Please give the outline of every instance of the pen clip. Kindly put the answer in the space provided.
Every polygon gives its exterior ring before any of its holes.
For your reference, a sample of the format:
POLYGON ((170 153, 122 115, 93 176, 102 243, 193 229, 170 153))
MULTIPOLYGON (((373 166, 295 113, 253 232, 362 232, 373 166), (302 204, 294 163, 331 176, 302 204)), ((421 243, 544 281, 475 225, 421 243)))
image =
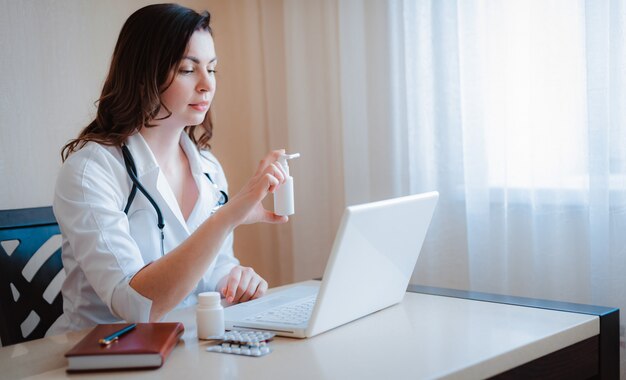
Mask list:
POLYGON ((117 331, 110 335, 100 339, 98 342, 102 345, 108 345, 117 340, 121 336, 127 333, 135 328, 137 324, 133 322, 133 324, 127 326, 118 331, 117 331))
POLYGON ((108 345, 114 342, 115 341, 117 341, 119 337, 117 336, 111 339, 103 338, 99 340, 99 343, 102 345, 108 345))

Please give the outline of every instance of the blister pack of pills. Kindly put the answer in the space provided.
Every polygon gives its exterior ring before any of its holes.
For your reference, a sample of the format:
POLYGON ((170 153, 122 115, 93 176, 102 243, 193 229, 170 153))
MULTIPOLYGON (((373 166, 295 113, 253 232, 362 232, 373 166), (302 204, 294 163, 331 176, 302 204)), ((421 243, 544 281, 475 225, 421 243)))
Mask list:
POLYGON ((226 333, 221 337, 221 343, 207 347, 207 351, 212 352, 225 353, 257 357, 267 355, 272 351, 268 343, 274 338, 275 334, 270 332, 241 330, 234 330, 226 333))
POLYGON ((226 332, 222 337, 223 342, 235 343, 253 345, 258 344, 264 342, 269 342, 275 337, 274 333, 264 331, 244 330, 233 330, 226 332))

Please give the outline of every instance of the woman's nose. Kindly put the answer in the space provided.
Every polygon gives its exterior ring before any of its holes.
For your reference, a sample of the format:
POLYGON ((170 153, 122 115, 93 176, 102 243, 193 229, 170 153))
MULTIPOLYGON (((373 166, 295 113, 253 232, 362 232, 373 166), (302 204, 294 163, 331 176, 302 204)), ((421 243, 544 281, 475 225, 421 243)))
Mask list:
POLYGON ((213 90, 214 88, 214 78, 212 73, 205 72, 201 77, 200 81, 198 82, 197 89, 198 92, 209 92, 213 90))

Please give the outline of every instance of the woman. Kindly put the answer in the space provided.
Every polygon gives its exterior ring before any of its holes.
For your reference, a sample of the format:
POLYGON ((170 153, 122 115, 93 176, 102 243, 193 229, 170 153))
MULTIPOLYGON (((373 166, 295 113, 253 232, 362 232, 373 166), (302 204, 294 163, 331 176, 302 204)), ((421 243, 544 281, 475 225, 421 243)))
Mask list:
POLYGON ((63 285, 64 313, 47 333, 51 334, 117 321, 158 321, 176 306, 196 303, 195 293, 219 290, 228 302, 242 302, 263 296, 268 283, 251 269, 240 266, 232 251, 232 231, 239 225, 259 222, 282 223, 288 220, 264 209, 260 201, 284 182, 285 174, 275 160, 284 150, 272 151, 260 163, 257 171, 238 194, 228 199, 225 176, 216 158, 208 151, 212 128, 209 110, 216 89, 215 70, 217 62, 207 11, 201 14, 173 3, 146 6, 131 15, 121 30, 98 105, 97 116, 78 136, 64 147, 62 154, 64 162, 57 181, 53 206, 63 235, 63 262, 67 276, 63 285))

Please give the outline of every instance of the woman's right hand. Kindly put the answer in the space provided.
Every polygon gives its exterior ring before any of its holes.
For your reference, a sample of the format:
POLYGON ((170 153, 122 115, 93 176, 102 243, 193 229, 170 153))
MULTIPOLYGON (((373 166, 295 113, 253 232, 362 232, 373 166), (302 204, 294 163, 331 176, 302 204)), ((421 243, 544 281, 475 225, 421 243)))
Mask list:
POLYGON ((261 160, 255 174, 234 197, 231 198, 217 213, 226 216, 233 228, 243 224, 251 224, 259 222, 272 223, 283 223, 288 221, 287 216, 279 216, 265 209, 261 203, 268 193, 272 193, 276 190, 278 186, 285 182, 286 174, 280 165, 277 161, 281 154, 285 153, 284 149, 272 151, 261 160))

